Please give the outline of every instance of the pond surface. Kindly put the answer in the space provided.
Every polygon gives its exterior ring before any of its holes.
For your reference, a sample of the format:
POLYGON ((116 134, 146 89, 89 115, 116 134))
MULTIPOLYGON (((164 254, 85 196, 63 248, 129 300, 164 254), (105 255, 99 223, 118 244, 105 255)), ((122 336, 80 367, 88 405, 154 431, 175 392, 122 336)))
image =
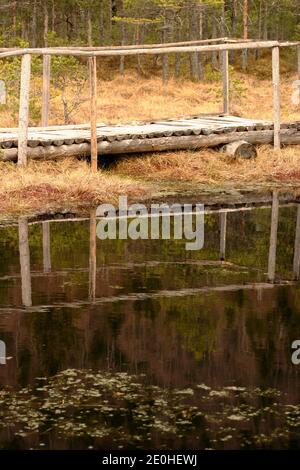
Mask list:
POLYGON ((131 448, 164 449, 300 448, 300 367, 292 364, 292 343, 300 338, 300 283, 295 281, 299 273, 299 246, 300 212, 296 205, 280 206, 277 243, 276 275, 273 283, 274 245, 270 257, 271 208, 227 212, 226 261, 220 261, 220 219, 225 216, 215 211, 205 216, 205 246, 201 251, 187 252, 184 240, 96 240, 89 234, 94 221, 86 220, 27 224, 23 219, 19 225, 0 227, 0 341, 5 350, 0 366, 0 447, 7 449, 127 449, 131 448))

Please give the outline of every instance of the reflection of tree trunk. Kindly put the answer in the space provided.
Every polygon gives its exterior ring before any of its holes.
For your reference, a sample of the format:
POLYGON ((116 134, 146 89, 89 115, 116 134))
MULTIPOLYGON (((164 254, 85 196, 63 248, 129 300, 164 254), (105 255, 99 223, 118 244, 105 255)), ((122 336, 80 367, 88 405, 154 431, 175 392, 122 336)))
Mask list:
POLYGON ((96 297, 96 270, 97 266, 96 247, 96 209, 92 209, 90 213, 90 246, 89 269, 89 296, 90 300, 94 300, 96 297))
POLYGON ((276 262, 277 242, 278 230, 279 208, 279 199, 278 192, 274 190, 273 197, 271 223, 270 246, 269 250, 268 273, 268 277, 269 281, 273 282, 275 281, 276 267, 276 262))
POLYGON ((48 222, 43 222, 42 226, 43 232, 43 264, 44 272, 47 273, 51 271, 51 251, 50 230, 50 223, 48 222))
POLYGON ((19 238, 19 246, 20 262, 21 272, 22 294, 22 302, 24 306, 28 307, 32 306, 31 280, 30 267, 30 255, 28 235, 28 222, 25 218, 20 218, 18 222, 19 238))
POLYGON ((227 214, 226 212, 222 212, 221 214, 220 212, 220 258, 223 262, 226 258, 226 243, 227 223, 227 214))
POLYGON ((300 272, 300 206, 299 204, 297 211, 297 218, 296 231, 295 244, 294 253, 293 272, 293 276, 294 280, 299 280, 300 272))

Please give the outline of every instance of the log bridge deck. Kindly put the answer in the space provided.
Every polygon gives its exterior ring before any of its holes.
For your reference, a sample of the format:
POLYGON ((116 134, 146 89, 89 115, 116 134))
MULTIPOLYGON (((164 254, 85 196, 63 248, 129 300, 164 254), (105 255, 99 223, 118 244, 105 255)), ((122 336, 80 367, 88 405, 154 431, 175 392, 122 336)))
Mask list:
MULTIPOLYGON (((158 120, 150 122, 113 125, 97 124, 97 147, 99 155, 120 154, 188 149, 197 149, 205 147, 215 147, 237 141, 243 140, 253 144, 268 144, 274 141, 274 124, 270 121, 256 120, 221 114, 188 117, 177 119, 158 120)), ((57 158, 65 156, 89 156, 91 152, 91 133, 89 124, 77 125, 28 128, 27 156, 34 159, 57 158)), ((16 161, 18 157, 18 129, 0 128, 0 161, 16 161)), ((300 144, 300 122, 293 122, 281 124, 281 140, 283 144, 300 144)))

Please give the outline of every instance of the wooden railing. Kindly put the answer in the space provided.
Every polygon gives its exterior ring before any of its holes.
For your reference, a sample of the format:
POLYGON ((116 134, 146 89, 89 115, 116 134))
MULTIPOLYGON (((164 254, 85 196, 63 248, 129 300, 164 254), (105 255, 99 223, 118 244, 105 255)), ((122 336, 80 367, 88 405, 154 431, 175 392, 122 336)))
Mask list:
POLYGON ((22 55, 20 100, 19 105, 18 165, 27 165, 27 150, 29 115, 29 101, 31 66, 31 55, 43 55, 43 90, 42 113, 42 126, 48 126, 49 102, 50 72, 51 55, 85 57, 89 58, 90 99, 91 147, 91 160, 93 169, 97 170, 97 146, 96 123, 97 85, 96 66, 96 57, 118 56, 155 55, 163 55, 175 53, 196 53, 219 52, 222 57, 223 97, 223 113, 230 114, 230 84, 229 61, 229 51, 264 49, 272 49, 272 71, 273 93, 274 125, 274 149, 280 149, 281 114, 280 109, 280 48, 287 47, 297 47, 298 63, 298 75, 300 80, 300 42, 256 41, 221 38, 207 40, 164 44, 105 47, 66 47, 19 49, 0 49, 0 59, 22 55))

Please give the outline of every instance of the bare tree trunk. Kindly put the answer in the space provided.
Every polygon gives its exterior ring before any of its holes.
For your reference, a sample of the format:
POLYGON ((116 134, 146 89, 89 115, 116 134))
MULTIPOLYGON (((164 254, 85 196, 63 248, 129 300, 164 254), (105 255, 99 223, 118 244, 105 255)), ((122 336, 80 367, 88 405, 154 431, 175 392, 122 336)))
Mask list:
MULTIPOLYGON (((121 25, 121 44, 123 47, 126 43, 126 26, 124 22, 122 22, 121 25)), ((123 76, 125 69, 125 56, 121 56, 120 59, 120 63, 119 68, 120 74, 122 74, 123 76)))
MULTIPOLYGON (((189 12, 189 17, 190 39, 195 40, 199 39, 199 9, 195 1, 191 0, 191 6, 189 12)), ((191 77, 194 81, 199 79, 199 56, 197 52, 192 52, 190 55, 190 61, 191 77)))
POLYGON ((44 47, 48 47, 48 40, 49 22, 49 18, 47 2, 45 0, 44 7, 44 47))
MULTIPOLYGON (((258 26, 258 38, 261 39, 262 39, 262 28, 263 14, 263 10, 262 5, 263 7, 263 2, 264 1, 260 0, 259 5, 259 9, 258 26)), ((255 52, 255 59, 258 60, 260 56, 260 51, 258 48, 255 52)))
POLYGON ((37 47, 37 0, 34 0, 33 4, 32 19, 32 46, 33 48, 37 47))
MULTIPOLYGON (((179 77, 180 76, 181 66, 182 56, 180 53, 176 53, 178 54, 175 54, 175 77, 179 77)), ((178 43, 180 41, 181 37, 181 28, 180 24, 177 24, 176 27, 176 34, 175 39, 178 43)))
POLYGON ((87 37, 88 45, 91 46, 93 45, 92 32, 92 26, 91 11, 89 7, 87 10, 87 37))
MULTIPOLYGON (((213 51, 212 54, 212 65, 213 69, 217 70, 219 66, 218 61, 218 53, 215 51, 213 51)), ((216 24, 214 20, 213 22, 212 29, 212 38, 216 38, 217 34, 216 24)))
POLYGON ((108 4, 107 8, 108 8, 107 12, 108 17, 107 18, 107 40, 109 44, 112 44, 112 0, 107 0, 107 4, 108 4))
MULTIPOLYGON (((248 38, 248 12, 249 14, 248 7, 248 0, 243 0, 243 39, 247 40, 248 38)), ((248 64, 248 54, 247 49, 244 49, 242 55, 242 68, 245 72, 247 70, 248 64)))
POLYGON ((56 17, 55 6, 55 0, 52 0, 52 8, 51 23, 51 27, 52 31, 55 31, 55 21, 56 17))
MULTIPOLYGON (((162 57, 162 75, 163 83, 167 83, 169 79, 169 58, 167 54, 164 54, 162 57)), ((166 43, 168 40, 167 27, 166 22, 162 32, 162 43, 166 43)))
POLYGON ((263 29, 264 33, 263 34, 263 38, 264 40, 268 40, 268 4, 267 0, 264 0, 264 24, 263 29))

